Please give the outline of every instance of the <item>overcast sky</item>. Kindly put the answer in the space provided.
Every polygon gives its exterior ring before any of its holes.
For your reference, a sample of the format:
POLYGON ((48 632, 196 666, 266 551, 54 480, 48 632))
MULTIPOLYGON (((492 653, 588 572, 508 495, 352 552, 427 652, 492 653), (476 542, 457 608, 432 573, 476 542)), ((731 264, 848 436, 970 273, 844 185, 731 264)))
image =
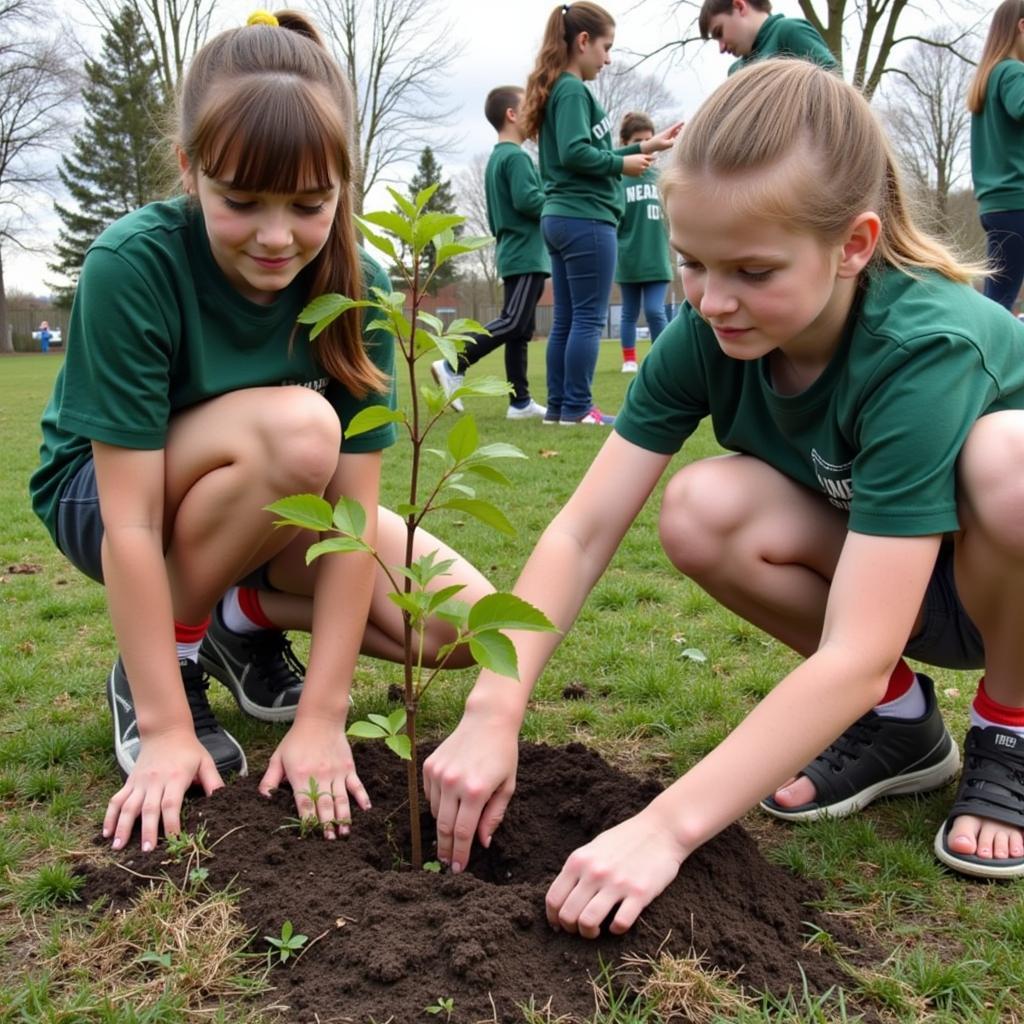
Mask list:
MULTIPOLYGON (((456 148, 440 157, 446 177, 455 177, 477 154, 487 152, 493 144, 493 131, 482 116, 482 102, 488 90, 498 84, 524 82, 531 69, 546 19, 554 5, 548 0, 444 0, 438 5, 453 25, 455 35, 466 45, 448 86, 450 103, 461 111, 455 130, 459 140, 456 148), (517 20, 510 19, 509 11, 517 12, 517 20)), ((668 0, 625 0, 620 4, 605 4, 618 20, 613 62, 633 63, 637 54, 652 52, 692 28, 692 7, 677 22, 668 0)), ((674 48, 671 58, 647 62, 640 69, 645 73, 665 74, 666 85, 677 99, 675 115, 688 118, 711 91, 724 79, 730 58, 720 56, 714 43, 688 45, 685 54, 674 48)), ((44 295, 49 291, 45 281, 53 276, 46 270, 47 256, 24 255, 13 249, 5 252, 4 276, 7 287, 44 295)), ((241 24, 262 1, 271 9, 284 5, 263 0, 218 0, 212 20, 211 33, 241 24)), ((45 200, 39 208, 37 239, 46 242, 56 238, 60 223, 45 200)), ((59 0, 71 22, 82 22, 82 0, 59 0)), ((774 11, 789 15, 799 14, 796 0, 775 0, 774 11)), ((78 34, 94 40, 93 52, 98 51, 98 35, 81 26, 78 34)), ((302 9, 301 0, 295 0, 294 7, 302 9)), ((371 195, 370 209, 377 197, 371 195)), ((410 168, 400 177, 409 177, 410 168)))

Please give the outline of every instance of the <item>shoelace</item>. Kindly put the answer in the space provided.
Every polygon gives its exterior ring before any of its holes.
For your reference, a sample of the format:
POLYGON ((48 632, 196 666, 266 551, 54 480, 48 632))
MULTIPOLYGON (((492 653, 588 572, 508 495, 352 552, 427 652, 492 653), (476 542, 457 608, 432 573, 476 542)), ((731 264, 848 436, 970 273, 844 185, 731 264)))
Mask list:
POLYGON ((1009 750, 1001 750, 998 754, 980 749, 975 744, 966 753, 963 775, 967 791, 981 783, 993 784, 1000 787, 1005 793, 1006 797, 1012 798, 1019 806, 1020 811, 1024 814, 1024 756, 1009 750))
POLYGON ((295 654, 290 641, 282 631, 272 630, 263 630, 250 636, 251 662, 255 670, 259 671, 270 691, 276 694, 295 686, 304 679, 305 667, 295 654))
POLYGON ((851 726, 816 759, 828 765, 832 772, 841 772, 847 762, 858 758, 863 747, 869 744, 882 725, 882 720, 876 715, 870 714, 861 718, 851 726))
POLYGON ((185 691, 197 736, 215 732, 220 728, 208 700, 209 677, 198 663, 190 662, 181 666, 181 672, 185 691))

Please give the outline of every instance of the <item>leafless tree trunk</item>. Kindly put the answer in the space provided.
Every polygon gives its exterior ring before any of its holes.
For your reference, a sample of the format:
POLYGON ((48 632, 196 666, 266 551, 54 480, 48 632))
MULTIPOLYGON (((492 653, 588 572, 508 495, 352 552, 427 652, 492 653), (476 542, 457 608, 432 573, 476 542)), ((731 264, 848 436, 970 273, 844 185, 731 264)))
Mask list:
POLYGON ((112 30, 116 20, 125 6, 131 7, 138 16, 146 38, 157 61, 165 106, 169 108, 184 69, 191 57, 206 40, 216 0, 93 0, 90 9, 104 31, 112 30))
POLYGON ((48 12, 40 0, 0 0, 0 352, 11 350, 3 269, 4 256, 14 248, 37 252, 42 248, 24 240, 32 227, 32 204, 56 182, 57 149, 70 130, 69 110, 76 91, 76 79, 68 63, 66 41, 50 27, 48 12))
POLYGON ((356 92, 356 133, 360 148, 361 183, 356 192, 356 203, 360 213, 363 199, 377 182, 387 180, 387 171, 396 163, 415 160, 426 145, 439 154, 450 148, 452 140, 437 130, 450 125, 458 109, 445 105, 446 83, 462 48, 439 0, 310 0, 308 5, 322 30, 329 36, 356 92))
POLYGON ((966 160, 970 136, 970 114, 966 107, 965 98, 974 67, 948 49, 917 43, 898 76, 893 76, 884 94, 886 118, 890 127, 890 134, 905 168, 931 202, 935 230, 948 236, 950 232, 948 209, 950 193, 967 171, 966 160))
MULTIPOLYGON (((491 234, 487 214, 485 175, 489 154, 476 154, 466 169, 456 177, 456 186, 459 198, 458 212, 466 217, 464 233, 471 236, 483 237, 491 234)), ((485 282, 491 304, 498 305, 498 282, 495 247, 490 245, 474 251, 471 273, 475 278, 478 274, 485 282)))

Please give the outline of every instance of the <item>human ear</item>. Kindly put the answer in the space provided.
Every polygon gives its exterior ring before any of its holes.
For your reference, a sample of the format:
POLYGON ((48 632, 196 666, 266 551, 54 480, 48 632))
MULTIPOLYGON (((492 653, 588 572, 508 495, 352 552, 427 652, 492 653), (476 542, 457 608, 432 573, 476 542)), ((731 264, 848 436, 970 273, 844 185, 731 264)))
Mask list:
POLYGON ((590 43, 591 39, 589 33, 585 29, 577 35, 575 42, 577 50, 582 53, 590 43))
POLYGON ((191 195, 196 192, 196 184, 195 175, 188 157, 182 147, 176 145, 175 150, 183 189, 186 194, 191 195))
POLYGON ((874 254, 879 240, 881 225, 878 215, 872 211, 864 211, 852 221, 841 247, 837 276, 846 278, 855 277, 866 268, 874 254))

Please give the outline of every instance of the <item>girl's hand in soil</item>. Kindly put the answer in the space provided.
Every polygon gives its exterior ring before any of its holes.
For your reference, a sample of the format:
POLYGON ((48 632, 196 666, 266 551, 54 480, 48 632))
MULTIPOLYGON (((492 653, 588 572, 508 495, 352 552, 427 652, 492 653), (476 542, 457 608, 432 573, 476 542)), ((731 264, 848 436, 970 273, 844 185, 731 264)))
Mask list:
POLYGON ((611 933, 622 934, 632 926, 640 914, 674 879, 687 853, 664 822, 657 819, 648 809, 599 835, 591 842, 573 852, 549 889, 546 898, 547 919, 552 926, 590 938, 598 937, 602 923, 618 904, 618 909, 610 925, 611 933))
POLYGON ((184 794, 193 781, 198 781, 207 796, 224 785, 212 759, 191 728, 145 735, 135 764, 124 785, 110 800, 104 818, 102 833, 105 838, 113 836, 112 849, 121 849, 129 841, 136 820, 141 818, 141 848, 145 853, 156 847, 159 827, 162 817, 165 835, 174 835, 181 831, 181 807, 184 794))
POLYGON ((260 792, 267 796, 286 778, 294 791, 296 808, 300 819, 314 817, 320 821, 325 839, 334 840, 337 835, 348 836, 351 817, 349 794, 363 811, 370 809, 370 799, 356 772, 350 747, 344 733, 344 723, 333 719, 297 718, 275 751, 259 786, 260 792))
POLYGON ((458 874, 468 864, 474 835, 485 849, 489 847, 492 837, 502 820, 515 788, 518 759, 518 730, 493 725, 488 728, 466 714, 452 733, 426 760, 423 768, 424 790, 437 824, 437 858, 458 874))

